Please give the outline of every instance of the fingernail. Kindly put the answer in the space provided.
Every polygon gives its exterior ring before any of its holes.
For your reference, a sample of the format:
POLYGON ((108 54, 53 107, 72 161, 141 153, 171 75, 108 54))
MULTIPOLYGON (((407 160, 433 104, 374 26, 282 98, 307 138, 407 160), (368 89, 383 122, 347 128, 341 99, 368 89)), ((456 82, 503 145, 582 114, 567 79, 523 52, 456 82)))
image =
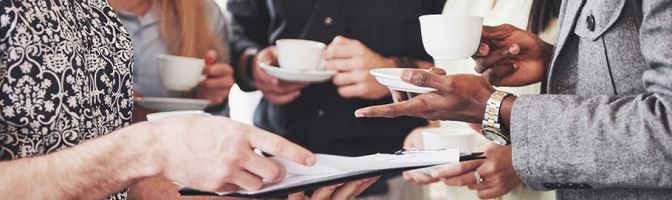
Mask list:
POLYGON ((313 166, 315 163, 316 162, 314 156, 313 155, 309 156, 307 159, 306 157, 305 164, 309 166, 313 166))
POLYGON ((406 71, 405 70, 402 74, 401 79, 403 80, 410 81, 412 79, 413 73, 406 71))
POLYGON ((479 46, 478 51, 480 55, 483 55, 487 54, 486 50, 487 46, 483 44, 482 44, 480 45, 479 46))
POLYGON ((431 177, 436 178, 440 177, 439 176, 439 172, 437 171, 435 171, 431 173, 431 177))
POLYGON ((520 49, 518 45, 517 44, 513 44, 508 50, 509 53, 514 54, 514 55, 519 53, 520 51, 520 49))
POLYGON ((355 117, 358 118, 366 117, 364 113, 359 110, 358 110, 356 111, 355 112, 355 117))

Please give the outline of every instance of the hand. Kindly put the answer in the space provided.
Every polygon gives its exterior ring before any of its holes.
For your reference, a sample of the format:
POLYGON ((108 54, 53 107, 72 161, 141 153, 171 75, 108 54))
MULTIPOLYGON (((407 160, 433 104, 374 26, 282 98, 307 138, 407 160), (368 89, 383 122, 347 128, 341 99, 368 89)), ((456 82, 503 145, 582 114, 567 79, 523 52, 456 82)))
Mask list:
POLYGON ((488 80, 492 85, 499 86, 522 86, 541 81, 550 62, 553 52, 553 46, 543 41, 531 32, 519 29, 513 26, 507 24, 493 27, 483 27, 481 42, 478 52, 473 57, 476 61, 476 65, 475 70, 488 80))
POLYGON ((230 90, 234 83, 233 70, 231 66, 225 63, 217 63, 217 52, 213 50, 209 50, 204 57, 205 63, 206 65, 203 72, 206 78, 199 83, 196 89, 196 98, 209 100, 212 105, 220 104, 228 97, 230 90))
POLYGON ((487 144, 485 151, 486 160, 477 160, 462 162, 452 166, 441 168, 431 174, 435 178, 440 178, 446 185, 455 186, 466 186, 473 190, 477 190, 478 197, 482 199, 489 199, 502 196, 522 184, 520 177, 518 177, 512 165, 512 151, 511 146, 504 146, 493 144, 487 144), (477 171, 482 176, 483 182, 479 184, 476 181, 475 172, 477 171))
POLYGON ((341 185, 337 185, 320 188, 313 192, 312 197, 308 197, 303 193, 297 193, 289 195, 288 200, 327 200, 331 199, 338 200, 348 200, 353 198, 362 193, 366 189, 378 180, 380 177, 365 179, 351 182, 341 185))
POLYGON ((263 94, 266 99, 275 104, 280 105, 290 103, 300 95, 302 89, 308 85, 306 83, 286 82, 278 79, 267 74, 260 66, 261 62, 278 66, 277 55, 277 51, 274 45, 264 49, 258 53, 254 61, 253 74, 255 85, 263 94))
MULTIPOLYGON (((430 176, 422 173, 410 170, 410 171, 403 172, 403 178, 408 181, 416 185, 424 185, 432 183, 439 181, 439 179, 430 176)), ((424 147, 422 143, 422 131, 426 128, 417 128, 411 132, 406 138, 404 142, 404 149, 421 149, 424 147)))
POLYGON ((238 123, 223 117, 203 116, 191 115, 193 116, 172 117, 148 123, 151 127, 153 137, 149 140, 157 140, 152 142, 154 148, 149 148, 159 171, 158 175, 163 175, 181 184, 201 190, 207 191, 230 192, 242 188, 252 191, 260 189, 263 185, 262 179, 277 181, 282 180, 285 174, 285 169, 278 163, 254 153, 253 149, 257 148, 272 155, 283 157, 303 165, 314 165, 315 159, 311 152, 276 135, 251 126, 238 123))
POLYGON ((475 123, 481 123, 485 110, 486 103, 490 95, 496 90, 481 77, 472 75, 463 74, 444 76, 421 70, 405 70, 400 78, 404 81, 418 86, 436 88, 437 92, 421 94, 410 100, 401 102, 378 106, 374 106, 360 109, 355 112, 355 117, 385 117, 392 118, 400 116, 410 116, 419 117, 432 120, 448 120, 461 121, 475 123))
POLYGON ((389 67, 395 67, 396 63, 391 59, 386 58, 371 50, 359 41, 340 36, 336 36, 326 49, 327 69, 339 71, 332 79, 333 83, 338 87, 338 91, 341 96, 345 98, 360 98, 372 100, 379 99, 389 94, 389 89, 377 82, 373 76, 369 74, 369 70, 374 68, 389 67))

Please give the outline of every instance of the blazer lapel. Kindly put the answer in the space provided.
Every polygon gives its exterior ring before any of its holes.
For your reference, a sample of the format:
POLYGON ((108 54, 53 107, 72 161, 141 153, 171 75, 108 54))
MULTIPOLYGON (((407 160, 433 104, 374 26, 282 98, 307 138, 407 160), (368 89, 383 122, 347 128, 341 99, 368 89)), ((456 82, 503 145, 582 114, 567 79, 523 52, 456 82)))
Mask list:
MULTIPOLYGON (((586 0, 564 0, 561 7, 560 22, 560 27, 558 35, 558 40, 555 46, 553 57, 551 64, 549 67, 547 79, 547 83, 550 83, 551 78, 555 64, 561 51, 562 51, 568 37, 573 29, 578 15, 586 0)), ((545 91, 549 92, 548 87, 545 91)))

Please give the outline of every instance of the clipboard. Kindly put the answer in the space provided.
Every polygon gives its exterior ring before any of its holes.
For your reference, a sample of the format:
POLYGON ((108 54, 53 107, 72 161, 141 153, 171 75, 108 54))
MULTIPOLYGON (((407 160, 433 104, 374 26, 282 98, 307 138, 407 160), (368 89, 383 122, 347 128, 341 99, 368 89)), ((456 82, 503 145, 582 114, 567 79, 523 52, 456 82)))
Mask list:
MULTIPOLYGON (((220 194, 213 192, 206 192, 184 187, 179 190, 180 195, 187 196, 224 196, 228 197, 251 198, 255 199, 262 198, 283 198, 290 194, 298 192, 309 191, 322 187, 374 177, 401 173, 405 171, 429 167, 435 166, 437 165, 422 165, 424 166, 419 166, 395 168, 351 173, 325 177, 310 180, 303 184, 285 188, 252 194, 232 193, 224 194, 220 194)), ((482 151, 460 156, 459 161, 462 162, 472 160, 484 159, 482 151)), ((417 152, 417 150, 402 150, 394 154, 400 154, 417 152)))

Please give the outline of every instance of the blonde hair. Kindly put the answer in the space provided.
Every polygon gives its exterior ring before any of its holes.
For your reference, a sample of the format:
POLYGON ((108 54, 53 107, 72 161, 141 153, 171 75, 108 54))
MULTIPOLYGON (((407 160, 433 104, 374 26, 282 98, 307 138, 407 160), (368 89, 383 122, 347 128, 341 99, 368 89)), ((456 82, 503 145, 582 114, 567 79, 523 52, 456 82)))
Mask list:
MULTIPOLYGON (((228 49, 222 45, 224 43, 215 34, 229 34, 227 33, 216 33, 212 28, 212 17, 214 13, 210 13, 210 9, 207 0, 149 0, 152 6, 151 12, 155 12, 158 17, 159 28, 162 38, 167 45, 171 54, 190 57, 203 57, 208 50, 213 49, 218 52, 218 61, 223 62, 228 62, 228 49)), ((112 5, 118 4, 124 1, 111 1, 112 5)))

